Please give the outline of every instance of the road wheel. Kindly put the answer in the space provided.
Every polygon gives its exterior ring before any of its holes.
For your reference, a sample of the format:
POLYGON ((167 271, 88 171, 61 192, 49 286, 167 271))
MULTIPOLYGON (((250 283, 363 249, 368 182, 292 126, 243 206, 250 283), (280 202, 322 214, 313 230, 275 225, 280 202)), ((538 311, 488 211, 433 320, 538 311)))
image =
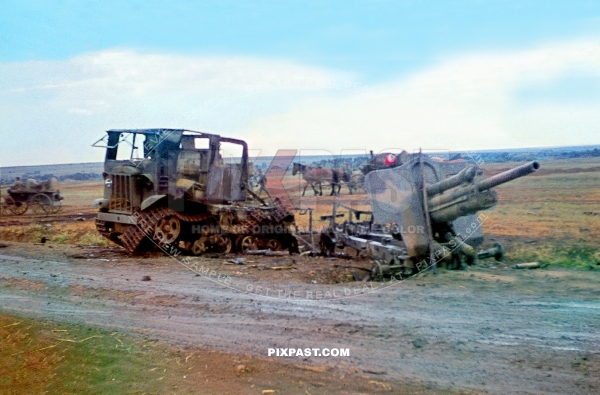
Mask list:
POLYGON ((282 244, 276 239, 270 239, 267 241, 266 248, 272 251, 280 251, 282 248, 282 244))
POLYGON ((207 238, 203 236, 202 236, 192 244, 191 250, 192 254, 196 255, 197 256, 202 254, 203 253, 207 250, 207 238))
POLYGON ((52 211, 52 202, 49 196, 45 194, 40 193, 35 195, 34 195, 30 202, 31 207, 34 213, 40 215, 44 215, 42 214, 49 215, 52 211))
POLYGON ((253 236, 242 236, 238 243, 238 248, 240 252, 245 253, 250 250, 256 250, 257 248, 257 239, 253 236))
POLYGON ((174 216, 169 216, 160 220, 157 225, 154 233, 154 237, 157 242, 161 245, 166 244, 173 244, 177 240, 181 233, 181 226, 180 222, 178 218, 174 216))
POLYGON ((227 254, 231 252, 232 248, 232 243, 233 245, 231 238, 227 235, 220 234, 216 236, 215 241, 215 246, 218 252, 223 254, 227 254))

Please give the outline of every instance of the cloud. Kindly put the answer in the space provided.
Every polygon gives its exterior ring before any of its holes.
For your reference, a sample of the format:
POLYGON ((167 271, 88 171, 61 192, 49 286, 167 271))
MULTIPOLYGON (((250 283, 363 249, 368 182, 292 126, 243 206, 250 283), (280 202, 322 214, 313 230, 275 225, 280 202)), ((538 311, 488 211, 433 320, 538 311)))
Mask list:
POLYGON ((478 149, 585 144, 598 144, 600 96, 590 91, 600 86, 600 41, 590 39, 550 44, 531 49, 463 54, 441 60, 425 69, 376 85, 367 85, 351 72, 298 64, 283 60, 246 57, 189 56, 139 53, 123 50, 97 52, 62 61, 36 61, 0 64, 0 166, 13 165, 102 161, 102 151, 89 145, 110 128, 177 127, 213 132, 248 140, 250 147, 269 155, 279 148, 323 150, 338 153, 342 150, 425 149, 478 149))
POLYGON ((0 148, 0 166, 46 163, 62 163, 103 160, 101 150, 91 148, 90 144, 108 129, 117 128, 171 127, 221 133, 234 137, 244 137, 244 125, 254 119, 272 113, 285 111, 291 104, 327 86, 354 79, 350 73, 296 64, 283 60, 242 57, 220 57, 143 54, 130 51, 115 50, 84 55, 64 61, 36 61, 0 64, 0 135, 4 141, 0 148))
POLYGON ((598 144, 600 132, 600 95, 588 92, 600 84, 600 41, 583 40, 556 44, 526 50, 469 54, 442 61, 429 68, 391 82, 350 94, 340 99, 323 100, 319 98, 308 98, 297 104, 291 112, 270 115, 257 119, 251 127, 250 141, 266 146, 265 134, 269 136, 268 142, 277 146, 305 149, 322 148, 338 154, 340 149, 367 148, 377 151, 389 148, 413 150, 419 148, 460 150, 567 145, 598 144), (577 88, 583 100, 577 100, 577 93, 569 89, 570 100, 561 99, 561 89, 546 96, 544 88, 564 79, 569 82, 574 76, 588 84, 579 83, 577 88), (542 93, 534 100, 522 100, 522 90, 539 88, 542 93), (286 131, 273 138, 272 133, 286 131))

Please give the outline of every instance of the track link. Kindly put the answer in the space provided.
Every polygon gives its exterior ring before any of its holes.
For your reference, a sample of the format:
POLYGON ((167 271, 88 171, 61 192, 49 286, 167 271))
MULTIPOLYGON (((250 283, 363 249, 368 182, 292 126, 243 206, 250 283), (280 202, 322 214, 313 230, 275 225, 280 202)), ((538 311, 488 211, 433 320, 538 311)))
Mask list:
POLYGON ((111 241, 121 246, 124 246, 119 238, 113 237, 111 232, 106 231, 105 221, 104 221, 97 219, 95 221, 96 229, 101 235, 102 236, 111 241))
MULTIPOLYGON (((137 218, 137 225, 129 225, 119 237, 115 237, 105 230, 105 225, 104 221, 96 220, 96 226, 101 235, 121 245, 128 251, 132 253, 139 251, 144 239, 147 237, 154 240, 155 229, 161 219, 171 216, 174 216, 183 222, 190 224, 201 223, 207 219, 218 218, 213 214, 209 212, 197 214, 190 214, 182 213, 166 207, 155 207, 146 211, 140 212, 136 212, 133 216, 137 218)), ((253 235, 257 226, 264 224, 276 225, 280 223, 279 218, 281 214, 278 210, 268 211, 257 209, 250 212, 248 218, 240 223, 230 225, 220 226, 222 232, 233 235, 253 235)))
POLYGON ((156 207, 149 210, 136 213, 137 219, 137 225, 128 226, 124 233, 120 237, 122 244, 128 251, 132 253, 138 250, 145 237, 153 238, 156 226, 160 220, 169 216, 174 216, 183 221, 192 223, 199 222, 211 217, 211 214, 207 213, 193 215, 181 213, 169 208, 163 207, 156 207))

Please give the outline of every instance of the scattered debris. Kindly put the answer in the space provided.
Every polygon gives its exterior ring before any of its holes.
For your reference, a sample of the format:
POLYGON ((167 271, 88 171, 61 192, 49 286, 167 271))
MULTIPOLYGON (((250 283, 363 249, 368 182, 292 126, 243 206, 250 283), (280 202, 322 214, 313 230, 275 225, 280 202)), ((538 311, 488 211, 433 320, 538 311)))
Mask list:
POLYGON ((66 255, 70 258, 77 259, 86 259, 93 258, 94 256, 93 254, 83 253, 79 254, 68 254, 66 255))
POLYGON ((296 267, 294 266, 291 265, 287 266, 277 266, 267 267, 271 270, 279 270, 292 269, 296 267))
POLYGON ((274 256, 285 256, 289 255, 289 251, 273 251, 268 249, 266 250, 250 250, 246 251, 247 256, 248 255, 255 255, 274 256))
POLYGON ((353 256, 349 254, 342 252, 336 252, 335 255, 335 257, 342 259, 349 259, 347 260, 353 259, 353 256))
POLYGON ((351 269, 351 274, 352 274, 355 281, 360 282, 365 282, 369 280, 370 278, 370 273, 366 274, 366 276, 360 276, 356 271, 352 270, 351 269))
POLYGON ((239 257, 240 258, 230 259, 227 262, 237 265, 244 265, 247 263, 245 258, 239 257))
POLYGON ((378 375, 385 375, 388 373, 385 371, 381 371, 367 370, 363 370, 363 373, 367 374, 378 375))
POLYGON ((316 372, 322 373, 323 372, 330 371, 331 369, 332 368, 326 365, 315 366, 305 365, 295 364, 294 366, 299 369, 316 372))
POLYGON ((151 277, 147 275, 144 275, 141 280, 142 281, 151 281, 151 277))
POLYGON ((373 380, 370 380, 369 383, 370 384, 382 387, 383 388, 388 391, 389 391, 392 389, 391 385, 377 381, 373 380))
POLYGON ((414 347, 418 349, 423 347, 429 343, 424 339, 418 338, 419 339, 415 339, 412 343, 414 347))
POLYGON ((539 263, 540 262, 530 262, 528 263, 522 263, 511 266, 514 268, 512 269, 532 269, 539 268, 541 267, 539 263))

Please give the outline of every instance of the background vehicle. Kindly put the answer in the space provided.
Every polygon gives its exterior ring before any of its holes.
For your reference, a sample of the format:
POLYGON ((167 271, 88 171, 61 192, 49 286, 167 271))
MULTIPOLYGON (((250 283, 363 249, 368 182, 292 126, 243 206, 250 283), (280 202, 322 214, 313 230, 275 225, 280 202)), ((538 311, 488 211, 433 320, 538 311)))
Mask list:
POLYGON ((23 183, 18 179, 12 186, 7 189, 7 195, 2 203, 2 214, 24 215, 30 208, 35 214, 54 214, 59 212, 62 208, 61 201, 64 199, 59 190, 59 185, 56 177, 41 183, 33 179, 30 179, 23 183))

